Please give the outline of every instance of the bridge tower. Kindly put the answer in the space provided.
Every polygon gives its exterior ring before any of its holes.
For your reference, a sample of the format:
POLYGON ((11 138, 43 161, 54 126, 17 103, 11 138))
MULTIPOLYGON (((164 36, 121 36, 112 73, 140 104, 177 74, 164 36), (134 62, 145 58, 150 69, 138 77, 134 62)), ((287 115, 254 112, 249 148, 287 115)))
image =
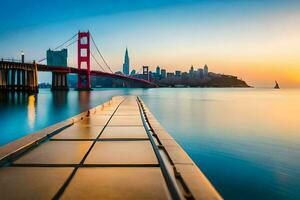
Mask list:
POLYGON ((143 78, 148 81, 149 81, 149 67, 147 66, 143 66, 143 78))
POLYGON ((80 32, 79 30, 78 35, 78 88, 76 89, 81 90, 91 90, 90 75, 90 33, 88 32, 80 32), (81 69, 86 69, 86 71, 82 71, 81 69))

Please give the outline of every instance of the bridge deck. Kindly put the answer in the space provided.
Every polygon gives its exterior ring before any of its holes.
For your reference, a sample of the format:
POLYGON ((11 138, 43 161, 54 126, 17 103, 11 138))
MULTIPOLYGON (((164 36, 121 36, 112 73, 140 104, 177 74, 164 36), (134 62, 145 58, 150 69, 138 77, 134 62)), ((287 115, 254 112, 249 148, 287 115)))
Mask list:
POLYGON ((50 129, 51 135, 47 132, 46 136, 31 144, 21 148, 12 154, 8 154, 2 158, 2 166, 0 170, 0 195, 4 199, 116 199, 222 199, 213 187, 185 152, 167 132, 160 125, 138 97, 116 97, 104 106, 97 107, 77 119, 73 119, 71 124, 64 123, 62 128, 50 129))

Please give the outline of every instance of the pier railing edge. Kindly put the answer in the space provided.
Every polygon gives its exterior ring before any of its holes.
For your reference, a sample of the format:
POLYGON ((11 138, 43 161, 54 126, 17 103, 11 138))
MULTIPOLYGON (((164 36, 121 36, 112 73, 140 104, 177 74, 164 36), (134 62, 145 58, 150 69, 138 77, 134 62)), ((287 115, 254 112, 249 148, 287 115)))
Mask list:
POLYGON ((152 135, 156 140, 160 149, 161 149, 166 153, 168 158, 172 164, 173 172, 177 180, 181 185, 185 193, 185 197, 188 199, 203 199, 207 200, 218 199, 223 199, 208 179, 199 168, 175 140, 162 126, 156 119, 150 111, 148 107, 144 104, 142 100, 138 96, 138 100, 142 107, 144 111, 145 116, 151 131, 153 133, 152 135), (181 161, 185 161, 182 164, 181 161))

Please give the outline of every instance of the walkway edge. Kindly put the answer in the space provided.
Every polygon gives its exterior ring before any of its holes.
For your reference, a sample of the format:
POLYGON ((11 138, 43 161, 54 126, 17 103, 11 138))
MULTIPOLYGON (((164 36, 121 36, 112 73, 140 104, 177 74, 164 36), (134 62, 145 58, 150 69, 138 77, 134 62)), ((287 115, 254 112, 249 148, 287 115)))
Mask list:
POLYGON ((212 200, 219 199, 223 199, 214 187, 207 178, 187 154, 175 140, 174 138, 170 136, 168 132, 163 128, 140 98, 138 96, 138 100, 142 108, 147 122, 149 126, 152 133, 152 137, 156 139, 159 148, 163 150, 166 153, 169 160, 172 164, 173 172, 177 182, 180 184, 179 188, 181 188, 184 194, 185 198, 190 199, 212 200))

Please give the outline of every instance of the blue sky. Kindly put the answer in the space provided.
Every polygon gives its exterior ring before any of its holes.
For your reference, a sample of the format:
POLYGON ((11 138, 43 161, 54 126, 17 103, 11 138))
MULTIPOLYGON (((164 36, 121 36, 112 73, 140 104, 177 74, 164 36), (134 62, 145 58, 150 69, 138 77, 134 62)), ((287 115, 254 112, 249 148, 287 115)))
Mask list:
MULTIPOLYGON (((68 0, 64 1, 53 0, 33 1, 3 1, 1 7, 5 8, 0 13, 1 24, 0 29, 0 57, 18 57, 20 50, 24 50, 28 60, 36 60, 45 57, 45 51, 49 48, 53 48, 73 35, 80 30, 90 30, 104 55, 115 72, 121 69, 126 46, 128 46, 131 60, 131 66, 137 69, 144 65, 148 65, 153 69, 157 64, 171 71, 175 69, 188 70, 191 64, 199 68, 207 63, 210 69, 216 72, 235 74, 254 85, 261 86, 273 85, 274 78, 285 84, 291 86, 300 86, 300 79, 291 74, 300 75, 299 62, 300 39, 299 17, 300 1, 259 0, 215 0, 159 0, 147 1, 143 0, 89 1, 68 0), (285 65, 285 72, 281 70, 285 65), (269 73, 269 77, 263 75, 269 73)), ((69 51, 69 64, 76 67, 76 50, 74 45, 69 51)), ((94 63, 93 68, 98 69, 94 63)))

